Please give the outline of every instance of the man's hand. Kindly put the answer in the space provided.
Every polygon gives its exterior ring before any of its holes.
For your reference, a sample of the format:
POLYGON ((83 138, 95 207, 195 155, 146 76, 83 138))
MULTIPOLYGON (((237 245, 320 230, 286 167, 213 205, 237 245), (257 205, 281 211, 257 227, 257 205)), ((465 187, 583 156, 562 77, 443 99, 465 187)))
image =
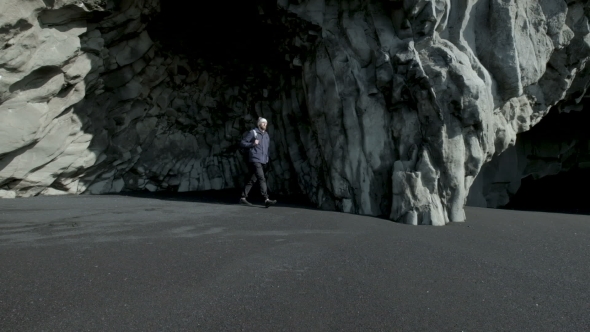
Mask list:
POLYGON ((259 140, 255 140, 254 143, 255 146, 259 144, 259 140))

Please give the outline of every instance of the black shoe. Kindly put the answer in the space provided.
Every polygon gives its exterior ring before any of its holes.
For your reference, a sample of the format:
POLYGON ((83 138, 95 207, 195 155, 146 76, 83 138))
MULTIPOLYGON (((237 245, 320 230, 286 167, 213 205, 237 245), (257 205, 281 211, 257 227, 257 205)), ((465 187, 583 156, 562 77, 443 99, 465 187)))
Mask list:
POLYGON ((267 208, 271 206, 271 205, 275 205, 276 204, 276 200, 274 200, 266 199, 265 201, 265 205, 267 208))
POLYGON ((239 203, 242 204, 250 206, 253 205, 244 197, 241 198, 239 203))

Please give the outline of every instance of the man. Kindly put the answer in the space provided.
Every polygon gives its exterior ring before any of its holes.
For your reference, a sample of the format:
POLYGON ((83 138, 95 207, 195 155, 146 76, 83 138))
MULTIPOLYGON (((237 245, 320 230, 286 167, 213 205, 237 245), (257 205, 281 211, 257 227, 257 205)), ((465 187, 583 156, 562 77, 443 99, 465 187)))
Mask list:
POLYGON ((276 204, 276 200, 270 200, 267 191, 267 186, 264 172, 264 168, 269 160, 269 156, 268 151, 270 143, 270 137, 266 131, 267 127, 267 120, 263 118, 258 119, 257 127, 249 132, 240 143, 241 147, 249 149, 248 160, 249 171, 246 185, 245 185, 240 202, 242 204, 251 205, 251 203, 247 201, 248 194, 256 182, 258 182, 262 196, 264 197, 265 201, 264 203, 266 207, 276 204))

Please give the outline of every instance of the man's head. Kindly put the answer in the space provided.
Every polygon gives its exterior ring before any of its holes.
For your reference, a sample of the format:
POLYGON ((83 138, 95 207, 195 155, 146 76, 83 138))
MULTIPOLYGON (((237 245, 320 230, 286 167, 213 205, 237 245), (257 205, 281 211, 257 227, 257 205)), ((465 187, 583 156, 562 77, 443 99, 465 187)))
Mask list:
POLYGON ((260 130, 265 131, 267 127, 267 120, 264 118, 260 117, 258 120, 258 126, 260 130))

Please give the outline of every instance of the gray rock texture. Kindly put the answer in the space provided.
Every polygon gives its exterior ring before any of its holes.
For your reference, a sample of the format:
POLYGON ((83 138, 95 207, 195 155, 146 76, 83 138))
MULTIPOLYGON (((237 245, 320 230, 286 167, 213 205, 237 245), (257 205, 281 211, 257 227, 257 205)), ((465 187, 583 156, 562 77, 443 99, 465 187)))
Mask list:
MULTIPOLYGON (((276 48, 282 55, 282 65, 236 77, 230 71, 169 50, 149 30, 161 8, 158 0, 55 0, 4 0, 0 5, 0 197, 69 194, 101 194, 132 190, 198 191, 239 187, 246 167, 236 150, 236 143, 259 115, 269 119, 272 140, 269 185, 274 193, 304 193, 321 208, 386 217, 403 223, 441 225, 465 220, 464 206, 470 189, 485 163, 494 160, 489 168, 518 165, 497 174, 518 182, 526 167, 516 163, 517 135, 537 124, 553 108, 566 103, 571 109, 581 102, 590 81, 590 32, 587 1, 537 0, 472 0, 336 1, 317 0, 262 2, 257 10, 262 20, 286 33, 276 48)), ((480 176, 470 200, 475 204, 498 205, 501 190, 488 190, 496 175, 480 176)), ((553 173, 551 166, 544 167, 538 174, 553 173)), ((565 153, 567 144, 550 153, 565 153)))

